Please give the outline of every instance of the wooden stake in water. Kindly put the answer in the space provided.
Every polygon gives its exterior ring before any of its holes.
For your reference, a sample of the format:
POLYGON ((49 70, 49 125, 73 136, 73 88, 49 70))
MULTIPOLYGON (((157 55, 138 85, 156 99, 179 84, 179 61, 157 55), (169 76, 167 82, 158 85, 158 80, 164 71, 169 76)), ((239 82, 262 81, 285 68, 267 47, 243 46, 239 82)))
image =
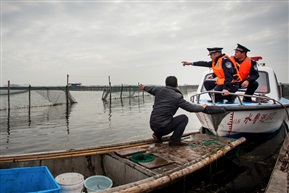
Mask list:
POLYGON ((10 110, 10 80, 8 80, 8 110, 10 110))

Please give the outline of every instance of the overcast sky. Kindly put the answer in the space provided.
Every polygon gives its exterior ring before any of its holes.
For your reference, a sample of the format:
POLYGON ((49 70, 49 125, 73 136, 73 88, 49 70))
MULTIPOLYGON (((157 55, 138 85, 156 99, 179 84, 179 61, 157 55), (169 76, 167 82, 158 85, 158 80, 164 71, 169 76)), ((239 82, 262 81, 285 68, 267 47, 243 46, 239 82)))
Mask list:
POLYGON ((107 84, 109 75, 112 85, 128 84, 135 85, 139 83, 163 85, 166 77, 172 75, 177 77, 180 85, 185 84, 198 84, 201 76, 205 69, 200 67, 187 66, 183 67, 181 61, 189 61, 210 60, 207 49, 209 47, 224 47, 223 52, 229 55, 233 55, 237 42, 251 49, 250 56, 261 55, 266 65, 275 69, 279 82, 288 83, 289 79, 288 56, 288 5, 288 0, 232 1, 176 1, 94 1, 48 0, 44 1, 12 0, 1 0, 1 85, 6 85, 9 79, 12 84, 29 84, 33 86, 65 86, 69 73, 69 82, 80 82, 84 85, 100 85, 107 84))

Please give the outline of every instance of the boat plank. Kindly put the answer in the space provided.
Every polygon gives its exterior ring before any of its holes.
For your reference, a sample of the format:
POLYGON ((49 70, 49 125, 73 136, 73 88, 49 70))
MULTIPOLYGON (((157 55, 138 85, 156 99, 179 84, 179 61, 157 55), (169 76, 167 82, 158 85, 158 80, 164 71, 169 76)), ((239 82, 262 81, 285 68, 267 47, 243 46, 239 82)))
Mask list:
POLYGON ((124 157, 137 153, 142 153, 146 152, 146 149, 137 147, 135 147, 133 148, 120 150, 115 152, 117 154, 122 157, 124 157))
POLYGON ((149 162, 140 162, 139 164, 149 169, 152 169, 163 166, 174 163, 175 162, 168 161, 162 158, 158 157, 156 157, 153 161, 149 162))
POLYGON ((289 192, 289 177, 288 172, 289 174, 289 136, 287 136, 287 137, 283 143, 283 145, 280 150, 279 155, 272 173, 268 184, 265 192, 268 193, 285 193, 289 192))

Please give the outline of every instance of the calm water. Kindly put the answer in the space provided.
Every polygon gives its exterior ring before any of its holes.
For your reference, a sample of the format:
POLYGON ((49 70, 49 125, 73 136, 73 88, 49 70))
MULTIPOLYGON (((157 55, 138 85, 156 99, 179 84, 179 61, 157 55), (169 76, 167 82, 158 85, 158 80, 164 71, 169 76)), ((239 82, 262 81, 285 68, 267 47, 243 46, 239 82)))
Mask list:
MULTIPOLYGON (((24 153, 40 152, 52 150, 60 150, 87 147, 141 139, 150 138, 152 133, 149 127, 149 119, 152 108, 153 100, 152 96, 137 97, 129 99, 127 98, 122 100, 113 98, 111 104, 106 103, 101 100, 102 92, 90 91, 73 91, 71 93, 78 103, 68 107, 64 105, 31 108, 30 114, 28 108, 11 109, 10 113, 6 110, 0 110, 1 142, 1 155, 24 153)), ((180 109, 176 114, 184 113, 188 115, 190 120, 185 132, 189 132, 198 130, 200 125, 195 115, 180 109)), ((15 95, 13 101, 11 101, 14 105, 23 101, 27 100, 27 93, 15 95)), ((41 104, 46 102, 41 101, 41 96, 36 96, 32 102, 41 104)), ((1 104, 5 103, 6 99, 1 95, 1 104)), ((184 95, 188 99, 189 95, 184 95)))

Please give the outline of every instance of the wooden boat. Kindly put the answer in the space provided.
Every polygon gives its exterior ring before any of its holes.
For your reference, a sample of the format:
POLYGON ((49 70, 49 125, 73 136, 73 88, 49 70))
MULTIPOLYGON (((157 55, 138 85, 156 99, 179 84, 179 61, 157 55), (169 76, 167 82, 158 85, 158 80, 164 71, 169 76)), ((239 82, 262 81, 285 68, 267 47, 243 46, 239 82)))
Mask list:
POLYGON ((259 86, 252 98, 256 99, 257 103, 247 102, 242 102, 242 97, 250 95, 245 95, 245 89, 240 89, 235 93, 230 93, 237 96, 233 104, 220 103, 220 102, 215 103, 214 97, 210 98, 209 94, 213 96, 217 93, 221 93, 216 91, 206 91, 203 85, 203 83, 212 72, 211 70, 206 71, 196 93, 190 99, 193 104, 207 104, 214 107, 223 106, 227 112, 220 114, 213 114, 197 113, 197 116, 202 126, 202 132, 209 131, 215 135, 219 136, 232 137, 249 136, 253 134, 268 134, 276 132, 281 126, 284 121, 288 124, 289 115, 288 111, 289 107, 289 100, 281 97, 277 79, 275 74, 272 68, 263 66, 259 66, 259 71, 260 77, 257 79, 259 86), (208 100, 212 100, 212 102, 208 102, 208 100))
POLYGON ((268 184, 265 192, 268 193, 287 193, 289 189, 289 185, 288 183, 289 175, 288 177, 289 171, 289 136, 287 136, 287 137, 284 141, 283 145, 280 150, 279 155, 278 157, 272 173, 268 184))
POLYGON ((56 151, 30 154, 2 156, 0 158, 0 169, 10 168, 14 168, 32 166, 47 166, 54 177, 60 174, 70 172, 76 172, 82 174, 85 178, 95 175, 104 175, 113 180, 113 187, 110 189, 98 191, 98 193, 103 192, 149 192, 170 184, 187 176, 217 160, 233 149, 237 146, 245 142, 245 138, 242 137, 238 139, 222 138, 212 135, 196 133, 191 133, 183 136, 183 140, 187 141, 189 145, 185 146, 178 146, 172 147, 168 145, 168 136, 163 143, 154 143, 152 139, 127 143, 81 149, 76 149, 64 151, 56 151), (153 160, 148 162, 134 162, 131 158, 138 153, 155 156, 153 160))

